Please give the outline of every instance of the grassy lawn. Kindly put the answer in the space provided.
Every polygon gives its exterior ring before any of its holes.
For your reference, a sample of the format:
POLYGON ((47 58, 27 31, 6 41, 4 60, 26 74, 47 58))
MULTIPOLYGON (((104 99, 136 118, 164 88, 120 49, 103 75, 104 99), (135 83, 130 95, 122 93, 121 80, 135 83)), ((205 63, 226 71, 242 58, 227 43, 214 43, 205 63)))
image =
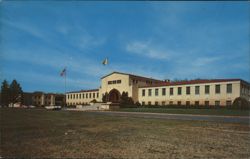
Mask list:
POLYGON ((117 111, 134 112, 145 112, 158 113, 162 113, 179 114, 188 114, 205 115, 217 115, 234 116, 249 116, 250 114, 250 112, 247 110, 240 110, 224 109, 193 109, 175 108, 122 108, 117 111))
POLYGON ((1 108, 1 118, 0 122, 1 126, 1 147, 0 156, 5 157, 22 157, 26 158, 31 157, 46 157, 50 158, 61 157, 100 158, 179 158, 250 158, 250 127, 246 124, 233 124, 198 121, 186 121, 170 120, 107 116, 103 115, 85 112, 59 111, 50 111, 34 109, 11 109, 1 108))

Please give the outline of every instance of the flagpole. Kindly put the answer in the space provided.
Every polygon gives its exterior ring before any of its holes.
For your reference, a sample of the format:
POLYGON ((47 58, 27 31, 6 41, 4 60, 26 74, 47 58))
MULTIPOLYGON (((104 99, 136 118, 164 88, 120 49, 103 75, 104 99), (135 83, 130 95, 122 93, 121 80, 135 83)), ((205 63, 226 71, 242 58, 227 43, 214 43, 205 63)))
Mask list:
MULTIPOLYGON (((65 101, 64 106, 65 108, 66 106, 66 81, 67 71, 65 71, 65 96, 64 103, 65 101)), ((66 68, 65 67, 65 69, 66 69, 66 68)))

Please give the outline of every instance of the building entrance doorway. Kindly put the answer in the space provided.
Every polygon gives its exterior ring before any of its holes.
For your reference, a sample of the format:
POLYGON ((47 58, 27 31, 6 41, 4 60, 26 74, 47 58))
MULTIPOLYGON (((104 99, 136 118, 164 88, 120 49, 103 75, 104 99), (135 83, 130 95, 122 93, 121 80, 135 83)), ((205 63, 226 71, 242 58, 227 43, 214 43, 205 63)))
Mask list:
POLYGON ((119 91, 117 89, 113 89, 109 92, 109 96, 108 101, 114 103, 119 103, 120 99, 120 95, 121 96, 119 91))

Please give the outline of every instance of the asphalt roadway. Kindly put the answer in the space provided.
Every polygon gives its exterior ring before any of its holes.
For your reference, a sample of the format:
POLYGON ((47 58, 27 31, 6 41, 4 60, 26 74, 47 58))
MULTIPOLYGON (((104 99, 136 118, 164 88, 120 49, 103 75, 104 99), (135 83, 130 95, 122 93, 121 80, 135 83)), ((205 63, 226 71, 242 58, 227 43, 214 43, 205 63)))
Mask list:
POLYGON ((96 114, 112 116, 131 117, 137 117, 148 118, 161 119, 180 120, 186 120, 205 121, 218 122, 231 123, 235 123, 248 124, 249 126, 250 121, 250 117, 248 116, 225 116, 207 115, 200 115, 182 114, 176 114, 158 113, 153 113, 135 112, 127 112, 109 111, 88 111, 88 113, 92 113, 96 114))

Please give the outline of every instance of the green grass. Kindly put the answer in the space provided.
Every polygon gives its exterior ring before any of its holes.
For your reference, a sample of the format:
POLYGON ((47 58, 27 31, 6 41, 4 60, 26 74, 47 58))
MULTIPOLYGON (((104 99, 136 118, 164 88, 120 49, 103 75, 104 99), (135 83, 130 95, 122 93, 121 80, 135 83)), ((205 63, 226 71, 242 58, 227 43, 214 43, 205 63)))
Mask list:
POLYGON ((249 116, 250 114, 249 110, 242 110, 224 109, 194 109, 176 108, 122 108, 118 110, 115 111, 133 112, 145 112, 158 113, 162 113, 179 114, 187 114, 204 115, 215 115, 232 116, 249 116))
POLYGON ((5 157, 28 158, 32 157, 49 158, 61 157, 72 158, 78 157, 83 158, 163 158, 250 158, 250 127, 246 124, 238 124, 220 123, 200 121, 186 121, 124 117, 107 116, 88 112, 56 111, 52 111, 33 109, 21 109, 1 108, 0 120, 1 136, 1 147, 0 156, 5 157))

